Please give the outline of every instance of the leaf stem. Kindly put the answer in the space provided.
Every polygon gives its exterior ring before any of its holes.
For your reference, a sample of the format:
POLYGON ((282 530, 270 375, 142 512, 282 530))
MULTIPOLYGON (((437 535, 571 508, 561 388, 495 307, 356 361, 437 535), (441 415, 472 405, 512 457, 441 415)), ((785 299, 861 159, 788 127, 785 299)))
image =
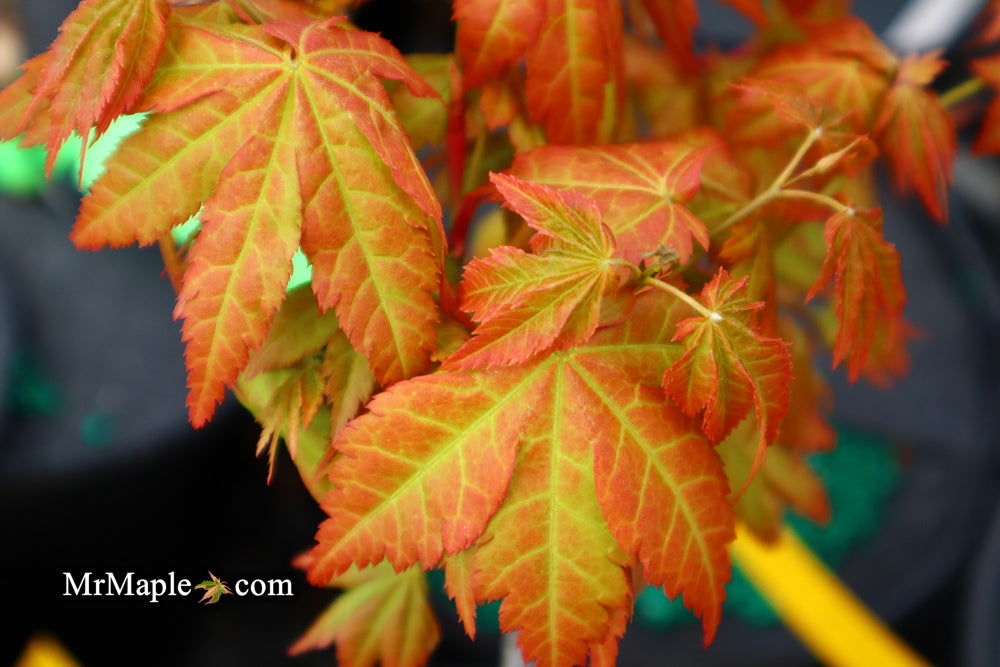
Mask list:
POLYGON ((626 259, 617 257, 615 258, 610 258, 606 260, 608 264, 625 267, 629 270, 632 279, 635 280, 640 279, 644 277, 643 272, 636 264, 626 259))
POLYGON ((953 107, 975 95, 985 88, 986 84, 983 80, 977 77, 973 77, 942 93, 939 98, 942 105, 947 108, 953 107))
POLYGON ((761 193, 756 197, 731 215, 713 229, 713 234, 718 234, 728 229, 775 199, 778 193, 774 190, 770 189, 761 193))
POLYGON ((778 175, 770 186, 741 208, 728 217, 713 230, 713 234, 718 234, 726 230, 774 200, 780 197, 783 191, 782 189, 790 180, 811 148, 823 134, 823 128, 819 127, 809 132, 795 153, 782 172, 778 175))
POLYGON ((783 171, 774 181, 768 191, 777 191, 787 184, 789 180, 799 166, 809 150, 823 134, 823 127, 821 126, 810 131, 796 152, 783 171))
POLYGON ((644 282, 648 285, 655 287, 672 295, 685 303, 705 317, 710 319, 715 320, 719 317, 719 313, 714 313, 694 298, 675 286, 652 277, 647 277, 644 282))
POLYGON ((778 197, 782 199, 791 199, 808 200, 828 207, 838 212, 845 213, 853 211, 853 208, 839 201, 828 195, 805 190, 789 189, 785 190, 781 190, 778 197))

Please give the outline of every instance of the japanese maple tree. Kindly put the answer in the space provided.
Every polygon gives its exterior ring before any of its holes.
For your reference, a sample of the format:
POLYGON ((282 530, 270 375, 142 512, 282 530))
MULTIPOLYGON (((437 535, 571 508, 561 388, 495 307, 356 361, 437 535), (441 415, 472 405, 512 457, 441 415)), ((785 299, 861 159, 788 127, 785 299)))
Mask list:
MULTIPOLYGON (((648 583, 679 597, 703 622, 706 645, 716 633, 731 567, 727 548, 738 520, 766 539, 775 535, 787 505, 820 522, 829 514, 828 500, 803 457, 833 446, 828 391, 813 359, 825 348, 850 376, 884 383, 907 369, 900 256, 885 238, 872 170, 881 156, 902 192, 915 191, 932 216, 943 223, 957 136, 949 105, 931 86, 945 65, 938 54, 894 54, 839 0, 727 0, 756 26, 752 38, 735 50, 694 51, 695 0, 454 0, 455 53, 402 55, 384 39, 349 23, 349 0, 83 0, 48 51, 25 64, 20 78, 0 94, 0 136, 56 149, 73 133, 93 139, 121 114, 148 113, 141 130, 124 141, 83 203, 71 238, 81 248, 158 243, 178 296, 175 316, 183 321, 191 423, 201 427, 232 388, 264 427, 259 446, 273 458, 281 441, 327 515, 312 550, 298 559, 313 584, 347 588, 292 651, 336 645, 344 665, 416 665, 426 662, 439 636, 421 569, 441 568, 465 628, 474 637, 477 604, 499 599, 502 630, 517 631, 524 657, 545 666, 613 664, 638 589, 648 583), (289 286, 294 257, 300 250, 312 265, 309 284, 289 286), (194 215, 201 223, 195 238, 180 241, 171 232, 194 215)), ((1000 148, 1000 110, 988 113, 979 149, 1000 148)), ((1000 63, 988 56, 973 68, 986 83, 1000 85, 1000 63)), ((981 39, 1000 36, 994 17, 981 39)))

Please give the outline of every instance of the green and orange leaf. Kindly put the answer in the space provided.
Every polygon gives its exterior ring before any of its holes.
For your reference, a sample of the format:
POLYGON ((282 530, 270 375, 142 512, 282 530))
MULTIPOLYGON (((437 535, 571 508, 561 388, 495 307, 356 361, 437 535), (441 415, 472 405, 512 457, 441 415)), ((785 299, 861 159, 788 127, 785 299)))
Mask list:
POLYGON ((637 263, 643 254, 654 250, 660 245, 674 250, 682 262, 690 258, 695 241, 705 249, 710 241, 705 225, 683 206, 698 192, 703 164, 712 147, 696 147, 686 143, 656 142, 613 146, 585 147, 544 147, 517 156, 509 173, 517 177, 586 195, 597 203, 604 221, 614 234, 620 255, 637 263))
MULTIPOLYGON (((306 285, 289 292, 273 321, 265 341, 251 356, 236 385, 236 394, 263 427, 258 444, 258 454, 269 448, 272 473, 279 436, 284 439, 293 460, 302 470, 298 457, 300 436, 312 428, 313 421, 322 410, 329 416, 322 421, 327 425, 326 441, 337 434, 344 424, 355 416, 374 391, 375 381, 364 357, 356 352, 340 328, 334 312, 320 313, 315 296, 306 285)), ((324 452, 312 468, 321 467, 330 458, 329 452, 324 452)))
POLYGON ((51 170, 59 147, 73 132, 85 138, 92 129, 99 135, 105 131, 115 117, 131 111, 152 78, 165 42, 167 21, 170 10, 167 0, 84 0, 60 27, 60 34, 44 57, 44 65, 32 87, 32 101, 25 109, 16 128, 5 127, 1 132, 6 136, 28 130, 38 112, 44 113, 48 127, 46 141, 48 152, 47 168, 51 170))
POLYGON ((462 287, 462 306, 480 323, 469 340, 445 361, 444 368, 466 370, 478 367, 501 366, 524 362, 547 350, 568 347, 588 339, 598 326, 601 299, 604 293, 617 287, 616 267, 610 261, 615 243, 603 223, 596 203, 582 196, 523 181, 510 176, 492 174, 491 179, 510 208, 519 213, 537 233, 531 242, 537 254, 529 254, 516 248, 503 246, 493 251, 490 256, 470 263, 462 287))
POLYGON ((623 75, 620 46, 623 28, 620 4, 615 0, 545 0, 546 15, 527 57, 526 97, 532 118, 544 127, 549 142, 557 144, 587 144, 609 141, 622 103, 620 92, 623 75))
POLYGON ((23 133, 20 144, 28 146, 45 144, 49 138, 51 122, 48 111, 50 106, 47 100, 35 101, 34 92, 46 67, 50 57, 46 52, 20 65, 22 73, 16 81, 0 92, 0 139, 13 140, 23 133), (23 120, 29 107, 33 108, 30 122, 24 123, 23 120))
POLYGON ((831 110, 836 117, 847 117, 856 132, 863 132, 870 127, 890 82, 885 72, 878 70, 852 54, 842 54, 813 43, 788 45, 763 58, 749 73, 750 78, 781 81, 798 86, 813 100, 824 108, 831 110))
POLYGON ((466 84, 470 87, 477 87, 500 76, 506 70, 517 63, 535 41, 546 15, 546 3, 538 0, 454 0, 454 13, 458 26, 456 51, 462 63, 466 84))
POLYGON ((334 446, 340 454, 330 476, 336 488, 323 503, 330 516, 320 528, 310 580, 321 585, 354 563, 362 567, 386 559, 398 570, 419 562, 425 567, 435 566, 445 554, 458 553, 479 536, 503 499, 514 463, 519 433, 552 379, 544 364, 526 373, 521 369, 499 369, 477 374, 435 374, 396 384, 371 401, 368 413, 347 426, 334 446))
POLYGON ((704 620, 707 640, 714 634, 729 573, 726 545, 734 533, 727 484, 719 459, 692 422, 671 405, 654 384, 681 349, 667 338, 677 322, 677 303, 657 293, 641 298, 650 316, 600 330, 590 343, 514 368, 437 374, 399 383, 373 400, 369 413, 350 424, 336 445, 341 454, 331 474, 335 489, 324 504, 330 516, 318 534, 309 579, 320 584, 355 564, 360 566, 386 558, 397 570, 419 563, 427 568, 476 544, 453 573, 454 593, 468 610, 470 589, 479 601, 502 596, 501 623, 505 630, 520 629, 525 656, 546 665, 579 663, 617 627, 615 608, 624 610, 632 598, 626 570, 631 555, 641 560, 647 580, 684 599, 704 620))
POLYGON ((473 578, 475 570, 474 558, 476 549, 474 546, 446 558, 444 564, 446 590, 450 598, 454 601, 459 618, 467 635, 474 641, 476 634, 477 605, 473 578))
POLYGON ((720 270, 703 289, 700 297, 707 313, 686 319, 678 326, 674 339, 682 342, 686 352, 663 374, 663 385, 666 392, 689 416, 704 411, 702 423, 705 434, 714 442, 719 442, 737 426, 752 409, 760 436, 756 465, 762 462, 766 446, 774 442, 789 404, 789 385, 792 379, 791 355, 784 340, 762 336, 757 319, 763 304, 747 298, 747 278, 733 280, 725 269, 720 270))
POLYGON ((347 589, 321 614, 307 631, 288 651, 293 656, 309 651, 324 649, 336 644, 338 664, 348 667, 373 667, 378 664, 388 667, 418 667, 425 664, 440 638, 440 629, 428 600, 428 589, 423 573, 415 567, 397 574, 384 563, 361 571, 355 570, 330 585, 347 589))
POLYGON ((210 572, 210 579, 201 582, 194 588, 206 590, 199 602, 206 604, 217 604, 224 594, 231 594, 231 591, 225 582, 221 581, 217 576, 210 572))
POLYGON ((329 341, 340 333, 339 323, 332 311, 321 313, 315 296, 307 286, 300 286, 289 292, 273 320, 264 343, 253 353, 243 372, 244 376, 249 379, 263 372, 289 367, 319 353, 329 341))
POLYGON ((885 240, 882 230, 882 211, 877 209, 864 211, 849 209, 832 215, 825 226, 827 253, 820 274, 808 295, 810 299, 832 282, 839 325, 833 349, 834 367, 846 360, 851 381, 856 380, 869 362, 871 354, 894 355, 904 342, 905 328, 902 316, 906 298, 901 275, 899 255, 894 246, 885 240))
POLYGON ((500 609, 500 624, 505 631, 519 631, 518 640, 526 661, 536 661, 539 667, 584 664, 591 645, 599 643, 608 635, 612 612, 630 603, 630 586, 622 566, 627 561, 602 515, 594 483, 594 439, 614 439, 615 420, 601 415, 602 405, 573 362, 558 364, 550 391, 522 437, 517 465, 503 504, 492 519, 474 556, 476 593, 483 600, 503 599, 500 609))
POLYGON ((401 80, 416 94, 437 95, 390 45, 375 35, 352 29, 340 22, 279 23, 257 26, 206 22, 202 15, 175 9, 168 50, 141 105, 156 112, 141 131, 126 141, 85 200, 72 238, 81 247, 151 243, 201 208, 205 224, 192 250, 176 313, 185 319, 192 423, 203 425, 254 349, 262 343, 271 319, 283 301, 293 255, 300 244, 314 265, 313 288, 323 309, 333 308, 354 346, 366 355, 379 381, 386 385, 426 369, 434 342, 435 306, 430 292, 438 286, 434 238, 440 238, 440 207, 376 76, 401 80))
POLYGON ((901 62, 895 84, 882 101, 875 128, 876 138, 892 169, 898 187, 903 191, 915 190, 931 215, 940 222, 947 221, 947 190, 952 178, 953 163, 957 150, 957 137, 953 118, 934 92, 924 87, 933 80, 945 65, 936 53, 906 58, 901 62))
MULTIPOLYGON (((765 540, 772 541, 778 538, 783 524, 786 506, 819 524, 827 522, 830 516, 830 505, 823 484, 803 459, 803 454, 779 444, 768 449, 766 458, 756 475, 734 505, 735 514, 756 534, 765 540)), ((723 461, 730 484, 735 487, 743 483, 753 472, 759 437, 752 420, 746 419, 718 446, 718 452, 723 461)))

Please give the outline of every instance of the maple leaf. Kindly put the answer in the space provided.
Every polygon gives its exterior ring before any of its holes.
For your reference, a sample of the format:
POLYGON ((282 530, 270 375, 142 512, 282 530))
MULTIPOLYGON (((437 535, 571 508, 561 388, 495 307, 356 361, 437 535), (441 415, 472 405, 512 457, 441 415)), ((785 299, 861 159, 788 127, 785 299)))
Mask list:
POLYGON ((513 65, 525 56, 527 65, 526 100, 531 119, 543 126, 549 141, 562 144, 583 144, 612 139, 624 102, 624 68, 622 55, 623 19, 620 3, 613 0, 455 0, 455 17, 458 22, 457 51, 462 64, 467 86, 484 88, 481 103, 490 127, 499 127, 513 120, 511 99, 501 79, 513 65))
POLYGON ((856 132, 861 132, 868 128, 889 86, 887 73, 873 67, 855 54, 837 52, 828 48, 822 48, 822 42, 788 45, 767 56, 752 68, 748 75, 752 79, 765 80, 772 79, 796 84, 802 87, 807 94, 823 106, 832 110, 836 116, 848 118, 856 132))
POLYGON ((22 74, 16 81, 0 92, 0 139, 13 140, 23 131, 20 144, 26 146, 43 144, 48 141, 50 133, 50 124, 48 112, 49 102, 45 100, 35 101, 34 92, 38 85, 41 75, 49 60, 49 55, 44 53, 21 64, 22 74), (28 107, 35 105, 35 112, 30 123, 25 126, 23 122, 28 107))
POLYGON ((331 438, 335 439, 347 423, 357 415, 360 410, 376 392, 377 383, 366 358, 355 350, 345 335, 338 333, 327 342, 322 364, 322 374, 325 379, 324 391, 327 403, 331 409, 331 438))
MULTIPOLYGON (((830 516, 830 504, 822 483, 803 459, 801 452, 795 452, 781 445, 775 445, 768 449, 766 458, 758 473, 734 505, 737 517, 762 539, 772 541, 778 538, 784 521, 784 511, 787 506, 817 523, 826 523, 830 516)), ((717 448, 723 461, 730 484, 736 487, 752 474, 759 437, 752 420, 746 418, 717 448)))
POLYGON ((241 376, 234 387, 234 394, 262 426, 262 434, 258 442, 258 453, 263 451, 261 447, 271 446, 269 468, 273 469, 276 441, 279 436, 287 442, 291 459, 308 491, 319 502, 330 490, 327 474, 333 453, 330 449, 331 415, 334 409, 323 403, 322 380, 312 361, 305 361, 292 367, 263 372, 250 379, 241 376), (305 394, 305 400, 298 405, 287 395, 297 390, 305 394), (303 414, 314 410, 314 415, 303 414), (305 424, 305 415, 310 418, 305 424), (319 392, 315 388, 319 383, 319 392))
POLYGON ((213 573, 209 572, 210 576, 210 580, 205 580, 195 586, 195 589, 205 589, 204 594, 199 602, 206 604, 216 604, 224 594, 232 594, 227 585, 223 582, 213 573))
POLYGON ((321 351, 330 339, 338 335, 341 330, 334 311, 321 313, 315 296, 307 286, 301 286, 288 292, 282 305, 272 322, 265 340, 251 356, 243 372, 248 380, 262 372, 289 367, 321 351))
POLYGON ((938 52, 904 59, 900 64, 895 83, 882 102, 875 128, 876 138, 894 173, 897 186, 904 192, 914 188, 932 216, 943 223, 947 218, 947 189, 951 180, 954 157, 957 151, 957 140, 954 121, 935 93, 925 88, 946 64, 938 58, 938 52))
POLYGON ((266 449, 269 453, 269 463, 268 482, 272 479, 278 439, 283 438, 287 444, 290 455, 295 458, 298 450, 299 434, 307 429, 324 403, 323 384, 315 370, 316 362, 305 361, 297 368, 287 371, 273 389, 270 400, 254 415, 263 426, 262 432, 257 444, 257 454, 261 455, 266 449))
POLYGON ((152 77, 165 42, 167 18, 170 12, 167 0, 83 0, 62 24, 59 35, 43 58, 34 61, 39 71, 28 70, 22 87, 31 90, 32 100, 24 106, 16 125, 10 123, 11 118, 5 113, 0 134, 9 138, 26 130, 31 138, 27 143, 41 143, 41 133, 35 123, 45 124, 48 151, 47 170, 51 171, 60 146, 74 132, 85 138, 92 128, 98 135, 104 132, 115 117, 131 111, 152 77), (34 120, 43 115, 45 120, 34 120))
POLYGON ((628 561, 603 518, 594 483, 594 437, 607 438, 607 429, 595 425, 606 408, 587 384, 588 377, 569 364, 558 367, 544 406, 526 428, 520 447, 517 465, 503 504, 492 519, 474 556, 476 592, 484 600, 502 599, 500 621, 504 631, 519 631, 518 641, 527 661, 536 661, 539 667, 584 664, 591 644, 600 643, 608 633, 612 610, 626 606, 631 592, 623 566, 628 561))
POLYGON ((642 126, 647 127, 650 139, 663 139, 672 137, 696 127, 701 124, 702 81, 672 62, 663 58, 662 50, 635 39, 625 39, 625 72, 630 98, 641 118, 642 126))
POLYGON ((833 349, 834 368, 846 359, 851 380, 855 381, 865 367, 873 350, 880 349, 886 354, 900 345, 903 332, 901 320, 905 299, 898 252, 883 236, 881 209, 865 210, 847 209, 830 216, 825 227, 827 252, 820 274, 808 295, 809 300, 832 281, 836 298, 836 309, 839 325, 833 349), (880 336, 886 338, 877 349, 875 343, 880 336))
POLYGON ((531 117, 544 126, 549 142, 557 144, 588 144, 611 139, 612 129, 622 103, 623 64, 621 59, 622 21, 621 4, 614 0, 545 0, 546 14, 537 37, 527 55, 526 96, 531 117))
POLYGON ((544 147, 516 156, 509 173, 517 177, 580 193, 594 199, 601 211, 603 220, 613 232, 621 255, 632 262, 639 262, 643 254, 661 245, 673 249, 682 262, 690 258, 694 240, 707 249, 709 242, 708 233, 703 223, 683 206, 694 197, 699 187, 702 164, 712 147, 696 147, 685 143, 655 142, 601 147, 544 147))
POLYGON ((440 629, 428 601, 428 590, 424 575, 419 569, 413 568, 397 574, 384 563, 361 571, 354 570, 330 585, 347 588, 316 620, 288 651, 292 655, 326 648, 336 643, 338 664, 348 667, 371 667, 377 663, 387 667, 413 667, 425 664, 440 638, 440 629))
POLYGON ((683 341, 685 352, 663 375, 663 385, 667 395, 674 399, 689 416, 704 410, 703 430, 712 442, 719 442, 753 409, 760 438, 754 470, 761 464, 767 444, 774 443, 789 403, 789 387, 792 377, 791 357, 786 341, 765 337, 758 332, 757 316, 764 304, 749 301, 746 294, 748 279, 733 280, 723 267, 703 288, 700 298, 708 313, 685 319, 679 324, 673 340, 683 341))
POLYGON ((491 180, 511 209, 520 213, 537 233, 532 242, 537 254, 529 254, 511 246, 501 246, 488 257, 469 263, 462 286, 462 306, 480 323, 471 339, 445 361, 445 369, 470 369, 475 367, 508 365, 525 361, 549 349, 567 347, 590 338, 597 326, 602 295, 616 286, 616 268, 610 261, 615 242, 604 226, 596 203, 578 194, 568 193, 500 174, 491 174, 491 180))
POLYGON ((456 49, 462 63, 466 84, 470 87, 477 87, 497 77, 521 59, 536 38, 546 15, 546 3, 535 0, 454 0, 454 15, 458 23, 456 49))
POLYGON ((435 306, 430 293, 437 285, 434 237, 440 239, 440 208, 376 77, 400 79, 416 94, 436 95, 387 42, 372 34, 348 28, 342 22, 274 23, 265 26, 221 25, 174 10, 168 49, 142 105, 157 112, 137 134, 127 139, 84 201, 72 238, 81 247, 151 243, 202 207, 203 227, 191 251, 175 315, 184 318, 191 421, 198 427, 206 422, 254 348, 258 347, 284 298, 294 253, 300 244, 314 265, 313 288, 323 309, 333 308, 353 345, 366 355, 383 385, 424 370, 434 341, 435 306))
POLYGON ((609 630, 604 640, 598 644, 592 645, 590 655, 590 667, 613 667, 617 664, 617 660, 619 643, 626 630, 631 617, 631 605, 627 608, 617 607, 610 610, 609 630))
POLYGON ((813 47, 834 55, 855 57, 877 72, 888 75, 898 66, 899 60, 892 50, 885 44, 865 21, 855 16, 842 16, 821 20, 805 20, 799 24, 803 28, 805 41, 813 47))
POLYGON ((447 557, 444 563, 446 592, 455 603, 459 618, 467 635, 474 640, 476 635, 476 626, 477 606, 473 580, 474 574, 474 562, 475 546, 447 557))
POLYGON ((266 449, 270 450, 270 469, 272 473, 278 438, 284 438, 293 461, 297 459, 299 435, 306 431, 323 406, 329 407, 330 436, 335 437, 346 423, 355 416, 374 391, 376 383, 365 358, 355 351, 341 330, 333 310, 321 314, 314 294, 307 286, 301 286, 291 291, 273 321, 265 341, 252 355, 240 377, 236 392, 251 409, 263 428, 258 444, 258 455, 266 449), (263 373, 271 376, 254 387, 247 386, 263 373))
POLYGON ((336 446, 342 454, 330 474, 335 488, 323 504, 330 516, 318 532, 309 580, 321 584, 352 566, 388 560, 398 571, 417 563, 429 567, 479 541, 472 554, 472 584, 456 585, 455 596, 471 587, 478 598, 502 596, 501 621, 504 631, 519 629, 526 656, 547 665, 579 662, 591 648, 604 642, 617 622, 608 609, 624 607, 631 596, 620 553, 640 559, 646 580, 684 598, 703 620, 708 641, 716 628, 729 570, 726 545, 734 533, 727 486, 718 458, 690 421, 666 400, 654 383, 681 350, 667 338, 678 320, 676 302, 658 293, 645 294, 636 305, 646 315, 600 330, 589 343, 520 367, 423 376, 394 385, 371 402, 369 413, 349 424, 336 446))
POLYGON ((408 63, 437 93, 440 97, 428 97, 424 95, 414 95, 405 85, 395 81, 389 81, 387 87, 394 110, 411 141, 413 148, 418 151, 429 146, 439 145, 445 138, 448 127, 448 111, 446 107, 450 104, 453 96, 451 82, 451 75, 454 65, 453 58, 449 55, 437 54, 414 54, 406 57, 408 63))

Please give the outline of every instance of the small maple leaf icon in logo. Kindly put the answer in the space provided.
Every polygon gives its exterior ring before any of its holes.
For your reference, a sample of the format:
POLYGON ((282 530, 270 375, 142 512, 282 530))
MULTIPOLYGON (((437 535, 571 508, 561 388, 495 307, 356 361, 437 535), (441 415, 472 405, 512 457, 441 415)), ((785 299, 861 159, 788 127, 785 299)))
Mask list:
POLYGON ((204 589, 205 593, 199 602, 207 604, 214 604, 218 602, 223 594, 231 594, 230 588, 215 575, 209 571, 211 579, 202 581, 194 589, 204 589))

